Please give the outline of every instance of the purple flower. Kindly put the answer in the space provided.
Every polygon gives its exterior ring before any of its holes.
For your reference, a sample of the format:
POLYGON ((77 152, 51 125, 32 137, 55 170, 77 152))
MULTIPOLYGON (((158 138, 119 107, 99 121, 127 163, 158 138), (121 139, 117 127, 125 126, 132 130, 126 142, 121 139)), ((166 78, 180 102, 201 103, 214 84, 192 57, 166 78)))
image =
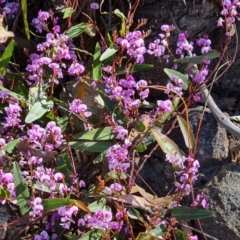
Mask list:
POLYGON ((172 102, 169 100, 164 101, 160 100, 158 100, 157 103, 158 106, 157 110, 163 112, 170 112, 172 107, 172 102))
POLYGON ((90 8, 91 6, 91 9, 97 10, 99 8, 99 4, 94 2, 95 3, 91 3, 90 8))
POLYGON ((49 240, 50 239, 48 234, 44 229, 41 233, 34 236, 34 240, 49 240))
POLYGON ((70 76, 77 75, 78 75, 82 74, 85 70, 84 66, 81 64, 77 62, 73 62, 75 63, 72 63, 68 70, 68 72, 70 76))
POLYGON ((85 104, 84 105, 80 99, 74 99, 72 103, 70 105, 69 109, 71 112, 75 112, 73 113, 84 115, 82 116, 87 117, 91 116, 91 112, 87 112, 87 106, 85 104))

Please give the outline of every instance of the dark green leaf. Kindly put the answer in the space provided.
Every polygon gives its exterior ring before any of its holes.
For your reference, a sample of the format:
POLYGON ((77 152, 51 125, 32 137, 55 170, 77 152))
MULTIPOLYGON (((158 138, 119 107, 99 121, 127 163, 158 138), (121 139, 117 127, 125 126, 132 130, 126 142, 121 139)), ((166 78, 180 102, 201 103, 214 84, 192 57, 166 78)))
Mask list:
POLYGON ((142 222, 145 222, 143 217, 138 210, 137 210, 133 208, 129 208, 127 211, 127 213, 129 217, 129 218, 138 220, 142 222))
MULTIPOLYGON (((133 73, 137 72, 144 71, 148 70, 153 69, 154 66, 151 64, 135 64, 131 70, 130 68, 130 72, 133 73)), ((120 69, 119 69, 116 74, 116 75, 120 75, 125 74, 126 67, 125 69, 125 67, 120 69)))
POLYGON ((121 22, 121 28, 120 32, 121 30, 121 35, 125 35, 126 31, 126 22, 125 24, 126 19, 125 15, 118 9, 115 9, 114 12, 114 14, 118 16, 119 18, 120 16, 121 22))
POLYGON ((65 237, 69 240, 78 240, 79 238, 79 236, 70 234, 67 234, 63 236, 65 237))
POLYGON ((12 56, 12 55, 14 48, 15 41, 13 40, 11 40, 11 41, 6 48, 0 60, 0 73, 3 75, 7 74, 6 73, 7 67, 12 56))
POLYGON ((189 239, 186 235, 185 233, 184 235, 184 232, 178 229, 174 231, 174 233, 176 240, 188 240, 189 239))
POLYGON ((110 142, 96 142, 90 141, 88 142, 69 142, 69 143, 71 147, 72 148, 76 150, 92 152, 100 152, 100 153, 106 150, 112 146, 114 144, 110 142))
POLYGON ((86 24, 85 23, 82 23, 78 24, 74 26, 71 27, 67 32, 67 36, 71 39, 77 37, 84 32, 86 28, 86 24))
POLYGON ((26 100, 23 96, 22 96, 14 92, 10 91, 2 86, 0 86, 0 90, 4 91, 8 91, 10 96, 14 98, 20 100, 18 101, 23 101, 25 104, 26 100))
POLYGON ((42 206, 43 204, 44 210, 50 211, 48 210, 54 210, 64 206, 67 206, 75 203, 78 200, 63 198, 46 198, 48 199, 43 199, 42 202, 42 206))
POLYGON ((14 183, 16 194, 17 203, 18 203, 21 214, 24 216, 30 211, 30 206, 29 208, 28 202, 30 199, 30 194, 28 188, 28 187, 23 180, 23 179, 20 173, 21 173, 20 167, 19 166, 17 162, 13 162, 13 171, 14 183))
POLYGON ((56 120, 57 125, 60 127, 62 132, 64 132, 66 129, 68 122, 68 117, 66 116, 62 116, 64 117, 57 117, 56 120))
POLYGON ((220 56, 220 53, 216 51, 210 51, 210 52, 203 54, 200 56, 196 56, 184 58, 175 60, 175 62, 184 63, 189 63, 200 64, 202 63, 204 59, 208 59, 210 60, 216 58, 220 56))
POLYGON ((177 220, 193 220, 205 218, 213 217, 213 213, 207 210, 201 209, 186 208, 182 208, 178 207, 171 210, 171 213, 172 217, 176 217, 177 220))
POLYGON ((182 79, 184 83, 182 87, 184 89, 182 90, 187 90, 188 86, 190 82, 187 76, 177 71, 171 69, 165 68, 164 71, 168 76, 170 79, 174 76, 176 76, 181 79, 182 79))
POLYGON ((56 159, 56 164, 58 166, 54 169, 64 174, 65 180, 69 185, 69 187, 72 183, 72 180, 71 175, 75 174, 72 166, 71 161, 69 154, 65 153, 62 154, 58 155, 56 159))
POLYGON ((17 81, 16 85, 15 83, 13 88, 12 91, 22 96, 26 99, 28 98, 28 90, 24 84, 23 85, 23 81, 17 81))
POLYGON ((100 45, 97 41, 97 43, 95 47, 94 55, 93 60, 93 79, 96 80, 100 80, 102 77, 102 65, 100 61, 101 52, 100 49, 100 45))
POLYGON ((81 133, 79 133, 73 136, 75 138, 73 139, 83 140, 87 140, 102 141, 114 139, 116 138, 116 135, 112 133, 112 127, 107 127, 103 128, 100 128, 94 129, 90 131, 86 131, 81 133))
POLYGON ((133 127, 139 132, 144 132, 146 128, 146 127, 142 121, 138 118, 137 119, 133 124, 133 127))

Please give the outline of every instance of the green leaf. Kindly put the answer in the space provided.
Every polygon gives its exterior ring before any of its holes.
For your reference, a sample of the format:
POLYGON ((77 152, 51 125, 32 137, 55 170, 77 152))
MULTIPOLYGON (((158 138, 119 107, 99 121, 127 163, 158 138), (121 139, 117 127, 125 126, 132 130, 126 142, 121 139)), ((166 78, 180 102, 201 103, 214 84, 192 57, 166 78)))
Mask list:
POLYGON ((14 183, 16 194, 17 203, 18 203, 21 214, 24 216, 30 211, 30 205, 29 207, 28 202, 30 199, 30 194, 28 188, 29 187, 25 184, 21 175, 21 171, 19 166, 17 162, 14 161, 13 164, 13 171, 14 183))
POLYGON ((160 225, 162 226, 159 226, 151 230, 150 233, 155 236, 159 237, 160 236, 164 236, 167 231, 167 227, 164 225, 160 225))
POLYGON ((146 233, 140 232, 137 237, 136 240, 159 240, 159 238, 154 236, 149 233, 146 233))
POLYGON ((82 23, 78 24, 74 26, 73 26, 67 31, 66 35, 71 39, 77 37, 84 32, 86 28, 86 24, 85 23, 82 23))
POLYGON ((57 125, 61 128, 61 132, 64 132, 66 129, 68 122, 68 116, 65 116, 61 117, 57 117, 56 120, 57 125))
POLYGON ((66 8, 65 8, 64 12, 63 19, 70 17, 74 11, 74 9, 70 7, 66 8))
POLYGON ((0 197, 5 199, 9 199, 10 195, 9 191, 3 188, 0 188, 0 197))
POLYGON ((24 28, 26 35, 28 40, 30 40, 30 33, 28 24, 27 15, 27 0, 21 0, 21 4, 23 16, 24 28))
POLYGON ((118 16, 119 18, 120 16, 121 22, 121 29, 120 32, 121 30, 121 35, 125 35, 126 31, 126 23, 125 25, 126 18, 124 14, 118 9, 115 9, 114 12, 114 14, 118 16))
POLYGON ((189 63, 200 64, 202 63, 204 59, 208 59, 210 60, 216 58, 220 56, 220 53, 216 51, 210 51, 210 52, 203 54, 200 56, 196 56, 179 59, 176 59, 175 62, 184 63, 189 63))
POLYGON ((142 222, 145 222, 142 215, 141 215, 139 211, 133 208, 129 208, 127 211, 128 216, 129 218, 138 220, 142 222))
POLYGON ((78 200, 63 198, 46 198, 48 199, 43 199, 42 202, 42 206, 43 204, 44 210, 50 211, 48 210, 54 210, 64 206, 67 206, 75 203, 78 200))
POLYGON ((141 153, 147 150, 147 146, 146 145, 141 143, 142 144, 138 144, 136 147, 136 151, 140 153, 141 153))
POLYGON ((108 149, 109 148, 114 144, 110 142, 96 142, 90 141, 88 142, 69 142, 69 143, 71 147, 72 148, 76 150, 84 151, 95 152, 102 152, 108 149))
MULTIPOLYGON (((153 69, 154 66, 151 64, 134 64, 133 68, 130 69, 131 74, 132 73, 144 71, 148 70, 153 69)), ((120 75, 125 74, 125 72, 126 68, 124 67, 125 68, 121 68, 117 71, 116 75, 120 75)))
POLYGON ((103 239, 102 236, 102 231, 104 230, 98 229, 94 229, 90 231, 85 234, 85 235, 78 239, 79 240, 99 240, 103 239))
POLYGON ((100 128, 94 129, 90 131, 86 131, 81 133, 79 133, 73 136, 75 138, 73 139, 83 140, 87 140, 102 141, 114 139, 116 138, 116 135, 112 133, 112 127, 107 127, 103 128, 100 128))
POLYGON ((1 55, 0 64, 0 73, 3 75, 7 74, 6 73, 7 67, 9 63, 12 56, 12 55, 14 48, 15 41, 13 40, 11 40, 11 41, 6 48, 2 56, 1 55))
POLYGON ((177 71, 171 69, 165 68, 164 67, 164 72, 167 74, 170 79, 174 76, 176 76, 181 79, 182 79, 184 83, 182 87, 184 89, 182 90, 187 90, 188 86, 190 82, 187 76, 177 71))
POLYGON ((79 236, 77 235, 67 234, 63 236, 70 240, 78 240, 79 238, 79 236))
POLYGON ((93 79, 96 80, 100 80, 102 77, 102 72, 101 68, 102 68, 100 60, 101 53, 100 49, 100 45, 97 41, 95 48, 93 60, 93 79))
POLYGON ((202 209, 184 208, 183 208, 178 207, 171 210, 171 215, 172 217, 176 217, 177 220, 194 220, 199 219, 212 217, 214 216, 213 213, 207 210, 202 209))
POLYGON ((54 104, 53 101, 49 100, 44 96, 41 97, 41 98, 37 100, 38 101, 34 103, 26 117, 25 120, 26 123, 31 123, 38 119, 39 119, 52 108, 54 104))
POLYGON ((12 91, 22 96, 26 99, 28 98, 28 90, 24 84, 23 81, 17 81, 16 85, 15 83, 13 88, 12 91))
POLYGON ((156 129, 151 129, 151 131, 153 135, 157 141, 160 147, 165 154, 167 154, 178 157, 183 157, 184 155, 184 154, 176 144, 169 138, 165 135, 161 133, 156 129))
POLYGON ((119 49, 120 48, 116 45, 114 45, 110 47, 105 50, 102 54, 100 58, 101 63, 102 62, 108 59, 114 55, 119 49))
POLYGON ((15 149, 16 144, 20 142, 20 139, 16 139, 12 141, 7 144, 4 148, 4 149, 8 154, 12 154, 14 149, 15 149))
POLYGON ((98 200, 93 202, 94 203, 89 204, 88 207, 91 212, 95 212, 99 209, 103 210, 106 205, 106 199, 104 198, 102 198, 98 200))
POLYGON ((65 153, 58 155, 56 159, 56 163, 57 167, 54 169, 64 174, 66 183, 70 184, 69 185, 69 187, 72 183, 72 180, 71 175, 75 174, 72 166, 71 161, 69 154, 65 153))
POLYGON ((188 240, 189 239, 186 235, 186 234, 181 230, 178 229, 174 231, 174 233, 176 240, 188 240))
POLYGON ((52 192, 46 184, 47 183, 44 183, 40 181, 36 181, 34 185, 33 184, 33 188, 43 192, 51 193, 52 192))
POLYGON ((189 128, 189 137, 188 135, 188 131, 187 122, 179 115, 177 115, 177 119, 182 133, 184 138, 185 144, 188 148, 193 149, 195 146, 195 138, 192 131, 191 130, 190 125, 189 128), (190 136, 190 140, 189 138, 190 136))
POLYGON ((102 162, 105 158, 108 151, 108 149, 104 151, 96 157, 93 161, 94 165, 95 164, 102 162))
POLYGON ((144 132, 146 128, 146 127, 142 121, 141 122, 140 118, 136 118, 138 119, 133 123, 133 127, 139 132, 144 132))

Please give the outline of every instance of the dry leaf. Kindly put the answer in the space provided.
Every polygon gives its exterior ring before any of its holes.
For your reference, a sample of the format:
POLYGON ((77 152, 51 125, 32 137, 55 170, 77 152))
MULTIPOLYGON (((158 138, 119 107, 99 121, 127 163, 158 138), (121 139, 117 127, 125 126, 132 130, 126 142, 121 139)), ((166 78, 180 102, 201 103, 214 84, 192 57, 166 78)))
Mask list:
POLYGON ((4 43, 6 42, 8 38, 13 37, 14 37, 14 33, 10 31, 6 31, 4 27, 4 16, 2 15, 0 15, 0 43, 4 43))

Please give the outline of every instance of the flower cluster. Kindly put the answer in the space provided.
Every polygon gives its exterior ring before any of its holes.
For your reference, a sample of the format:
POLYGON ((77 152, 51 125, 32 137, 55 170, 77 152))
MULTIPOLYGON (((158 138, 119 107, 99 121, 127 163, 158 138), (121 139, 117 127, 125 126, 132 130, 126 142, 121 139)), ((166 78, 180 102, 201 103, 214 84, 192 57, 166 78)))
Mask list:
POLYGON ((140 31, 135 31, 133 32, 129 32, 126 36, 125 38, 118 38, 116 42, 116 43, 122 47, 124 47, 127 49, 127 53, 130 57, 135 59, 137 61, 135 62, 140 64, 144 62, 144 56, 143 56, 146 52, 147 51, 145 46, 144 39, 144 34, 140 31))
POLYGON ((56 148, 60 146, 63 142, 63 136, 61 133, 61 128, 57 126, 55 122, 53 121, 52 121, 47 124, 46 129, 43 128, 36 124, 33 125, 32 128, 27 131, 28 139, 28 140, 34 148, 39 148, 41 149, 43 145, 45 149, 47 151, 52 151, 56 146, 56 148))
POLYGON ((192 52, 193 48, 193 42, 190 42, 190 44, 187 40, 187 36, 188 37, 186 33, 181 33, 178 35, 178 39, 176 53, 178 56, 179 54, 181 58, 183 58, 185 54, 184 50, 185 51, 189 51, 192 52))
POLYGON ((175 28, 173 25, 162 25, 161 28, 162 31, 166 33, 164 35, 163 33, 159 34, 159 37, 161 38, 156 39, 152 42, 149 44, 147 52, 150 55, 152 55, 156 57, 162 57, 167 60, 169 57, 169 55, 165 55, 166 48, 168 48, 168 39, 170 36, 170 32, 176 29, 175 28))
POLYGON ((34 198, 31 202, 30 200, 29 204, 32 208, 32 211, 29 212, 29 216, 32 216, 34 218, 39 216, 40 218, 42 215, 42 213, 44 209, 43 210, 42 199, 39 197, 34 198))
POLYGON ((105 91, 112 100, 117 100, 122 110, 126 115, 134 117, 134 118, 138 116, 138 109, 140 105, 141 104, 146 105, 150 104, 146 101, 147 96, 148 98, 149 90, 147 88, 143 90, 143 86, 144 87, 148 86, 147 81, 143 80, 139 80, 137 83, 132 75, 128 75, 125 79, 121 79, 118 81, 114 78, 111 76, 103 76, 104 82, 104 83, 107 88, 105 91), (137 99, 136 100, 135 95, 137 92, 140 98, 141 99, 137 99))
POLYGON ((94 229, 102 229, 104 230, 109 229, 114 230, 118 232, 122 229, 123 221, 121 220, 123 216, 123 213, 121 212, 117 212, 116 215, 116 220, 118 221, 112 221, 113 218, 112 213, 111 211, 103 210, 100 209, 96 211, 93 216, 91 216, 88 214, 83 217, 85 218, 80 218, 78 221, 78 226, 85 226, 85 224, 87 228, 94 229))
POLYGON ((228 36, 230 36, 234 26, 232 25, 234 24, 236 19, 239 20, 240 20, 240 16, 237 10, 240 6, 240 2, 237 0, 232 0, 234 1, 228 0, 224 0, 222 1, 223 5, 223 9, 221 12, 222 17, 219 18, 217 24, 217 26, 222 27, 224 24, 225 22, 226 34, 228 36))
POLYGON ((189 195, 189 194, 191 190, 191 184, 195 182, 197 178, 198 169, 200 166, 199 161, 194 159, 190 157, 185 158, 185 157, 172 156, 172 155, 167 154, 166 157, 166 161, 167 161, 172 164, 176 165, 181 169, 175 173, 179 176, 179 181, 181 182, 175 182, 176 190, 176 192, 181 192, 185 195, 189 195))
POLYGON ((70 104, 69 108, 70 112, 78 114, 83 117, 86 118, 91 116, 92 114, 92 113, 87 111, 87 106, 85 104, 84 105, 80 99, 74 99, 72 103, 70 104))
MULTIPOLYGON (((42 182, 42 187, 44 188, 48 188, 51 193, 52 191, 52 195, 59 193, 62 195, 64 195, 64 193, 70 192, 70 190, 65 184, 61 183, 57 183, 63 179, 63 176, 61 172, 54 173, 54 170, 40 166, 34 170, 34 174, 33 177, 34 179, 39 181, 42 182)), ((41 188, 41 186, 38 187, 41 188)))
POLYGON ((132 145, 131 144, 126 138, 122 146, 118 144, 116 144, 109 148, 109 149, 106 155, 107 158, 109 163, 109 170, 112 171, 119 170, 124 172, 128 171, 127 170, 130 166, 128 155, 128 151, 127 148, 132 145))
POLYGON ((48 12, 42 11, 40 10, 38 13, 38 17, 33 19, 32 21, 32 25, 37 29, 37 32, 42 33, 43 30, 48 30, 47 27, 47 20, 49 19, 50 15, 48 12))
POLYGON ((39 11, 38 18, 33 19, 33 23, 40 33, 44 30, 48 31, 46 35, 46 42, 37 45, 37 49, 40 53, 40 55, 35 53, 30 55, 31 64, 26 67, 26 70, 32 74, 29 77, 30 83, 28 84, 41 82, 45 79, 47 79, 49 83, 56 84, 60 83, 58 79, 63 79, 63 70, 67 69, 69 76, 76 76, 77 79, 80 79, 80 75, 85 71, 85 67, 77 61, 77 57, 74 51, 70 49, 75 47, 74 46, 71 39, 70 40, 66 34, 60 34, 60 27, 57 23, 57 19, 53 17, 53 25, 52 32, 49 32, 49 30, 47 27, 46 21, 51 17, 48 12, 39 11), (69 65, 68 70, 67 65, 69 65))
POLYGON ((195 199, 191 205, 193 207, 201 206, 201 207, 205 208, 205 209, 209 207, 209 204, 206 199, 207 199, 206 193, 205 195, 202 191, 202 193, 197 195, 195 199))
POLYGON ((21 128, 21 126, 19 125, 21 121, 20 116, 20 114, 22 110, 21 108, 18 100, 11 100, 8 107, 5 107, 5 111, 7 115, 6 119, 6 123, 3 124, 4 129, 5 128, 12 127, 18 126, 17 127, 21 128))
MULTIPOLYGON (((39 233, 41 234, 37 234, 34 236, 34 240, 49 240, 50 239, 48 233, 44 230, 39 233)), ((52 236, 52 240, 55 240, 57 236, 55 237, 52 236)))
POLYGON ((172 102, 169 100, 161 101, 163 100, 158 100, 157 103, 157 107, 158 105, 157 110, 160 112, 164 112, 164 113, 172 111, 171 110, 172 106, 172 102))
MULTIPOLYGON (((6 189, 10 194, 9 193, 10 199, 10 201, 15 204, 17 203, 17 200, 11 200, 13 199, 17 196, 16 195, 14 183, 14 178, 12 173, 4 173, 0 168, 0 189, 6 189)), ((1 204, 5 204, 6 203, 6 199, 1 199, 1 204)))
POLYGON ((58 210, 58 214, 61 216, 60 221, 61 219, 61 224, 63 228, 68 229, 70 228, 71 223, 75 223, 73 219, 71 218, 76 215, 77 215, 78 211, 78 208, 75 206, 68 207, 70 206, 63 206, 65 207, 60 207, 58 210))

